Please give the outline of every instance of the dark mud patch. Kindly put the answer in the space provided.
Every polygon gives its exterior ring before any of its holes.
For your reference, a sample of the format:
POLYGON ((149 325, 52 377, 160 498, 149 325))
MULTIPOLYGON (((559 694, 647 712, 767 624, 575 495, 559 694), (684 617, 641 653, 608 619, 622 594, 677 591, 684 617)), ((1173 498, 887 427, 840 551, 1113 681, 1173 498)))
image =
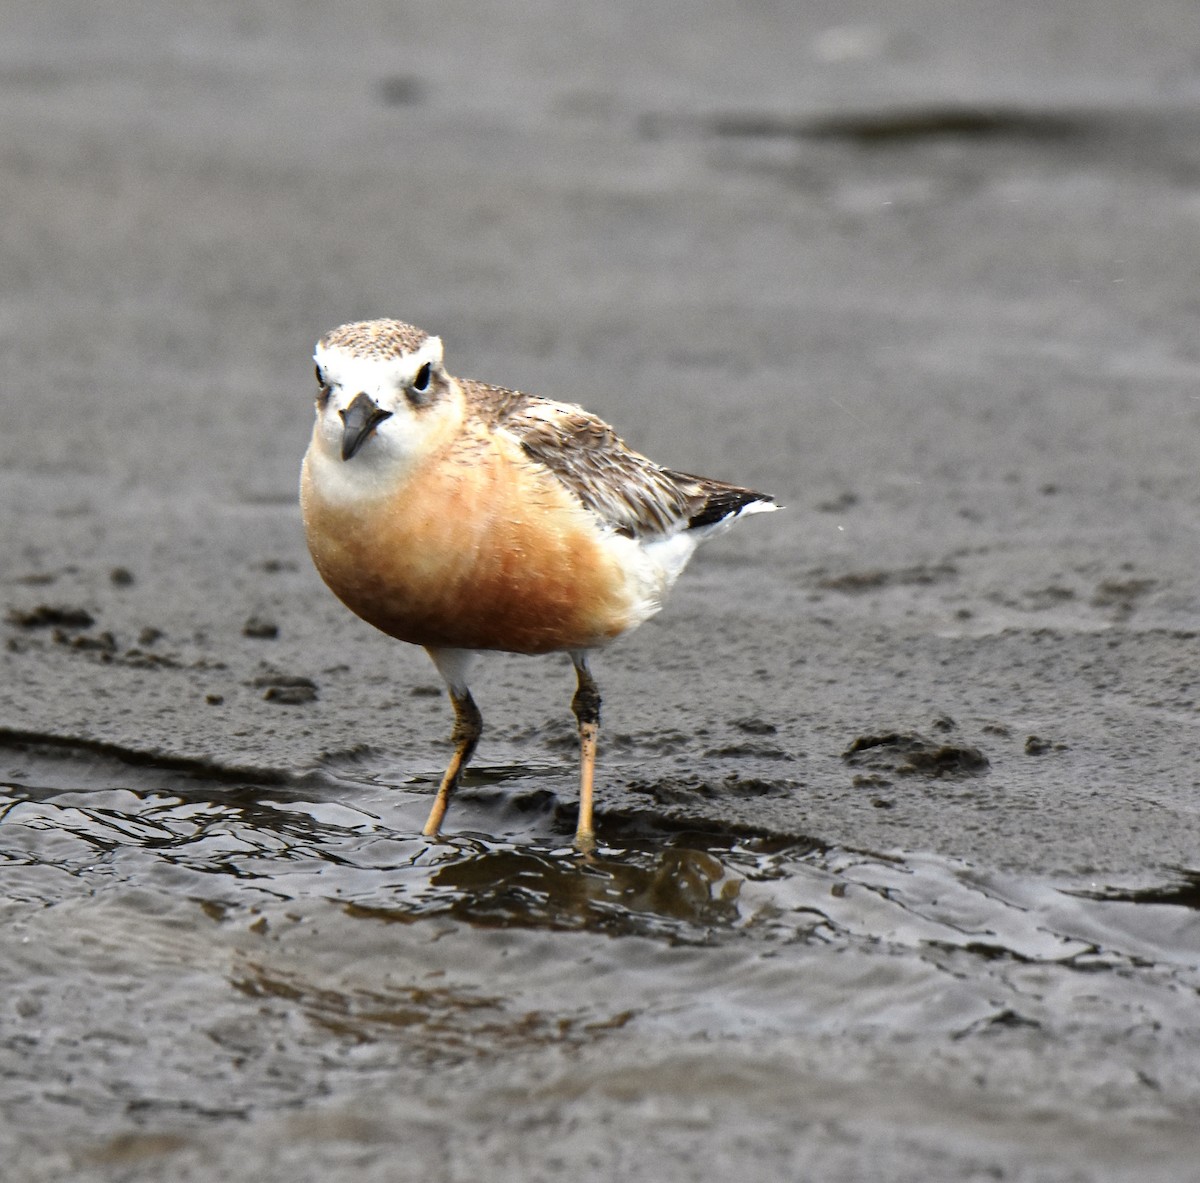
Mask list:
POLYGON ((292 706, 306 705, 317 701, 319 696, 317 684, 311 679, 302 675, 269 674, 255 678, 252 683, 253 688, 264 690, 262 697, 265 701, 292 706))
POLYGON ((814 507, 817 512, 835 514, 845 513, 858 505, 860 500, 859 496, 852 492, 846 491, 828 499, 818 502, 814 507))
POLYGON ((54 642, 80 652, 92 653, 104 660, 110 659, 118 653, 118 644, 115 636, 111 631, 105 630, 95 634, 72 633, 61 629, 55 629, 52 635, 54 642))
POLYGON ((842 754, 843 761, 852 768, 867 770, 878 778, 881 774, 938 778, 981 774, 987 772, 990 766, 988 759, 978 748, 969 745, 934 741, 914 731, 908 732, 894 731, 858 736, 842 754))
POLYGON ((743 742, 724 745, 704 750, 704 758, 735 759, 757 759, 791 761, 796 758, 793 754, 774 745, 768 744, 743 742))
POLYGON ((731 720, 731 725, 747 734, 759 736, 772 735, 777 733, 776 725, 755 716, 749 716, 731 720))
POLYGON ((325 750, 318 754, 318 766, 335 774, 360 775, 367 771, 384 756, 382 750, 363 742, 359 742, 344 748, 325 750))
POLYGON ((29 610, 10 610, 6 617, 8 623, 16 627, 29 630, 55 628, 70 630, 79 630, 91 628, 95 623, 95 619, 89 611, 81 607, 41 604, 29 610))
POLYGON ((866 152, 916 151, 945 144, 963 148, 1014 148, 1042 154, 1092 152, 1102 145, 1114 154, 1123 150, 1139 159, 1157 147, 1171 162, 1178 158, 1190 163, 1189 140, 1194 138, 1195 115, 1183 109, 1136 113, 1110 110, 987 104, 935 104, 822 114, 766 109, 699 113, 647 112, 638 119, 638 134, 646 140, 693 139, 732 143, 758 142, 840 147, 866 152), (1178 138, 1185 146, 1173 152, 1166 147, 1178 138))
POLYGON ((280 632, 279 625, 273 620, 267 617, 259 615, 253 615, 244 622, 242 629, 242 635, 247 638, 254 639, 271 640, 278 639, 280 632))
POLYGON ((1148 578, 1131 578, 1103 581, 1097 586, 1091 599, 1091 606, 1109 612, 1116 623, 1128 620, 1138 608, 1140 602, 1156 585, 1156 580, 1148 578))
POLYGON ((816 586, 822 590, 853 594, 857 594, 881 590, 899 586, 930 586, 957 578, 958 570, 953 564, 922 565, 893 569, 869 569, 828 576, 818 575, 816 586))
POLYGON ((695 116, 650 112, 639 119, 639 133, 648 140, 689 134, 721 139, 763 139, 840 142, 866 147, 913 144, 946 139, 1062 144, 1082 141, 1115 131, 1114 120, 1098 114, 987 105, 933 105, 916 107, 815 116, 768 110, 708 113, 695 116))
POLYGON ((15 576, 10 580, 14 585, 35 586, 49 586, 55 584, 60 577, 77 574, 79 569, 73 565, 66 565, 58 570, 52 571, 35 571, 15 576))
POLYGON ((1069 750, 1069 745, 1044 738, 1037 735, 1031 734, 1026 737, 1023 748, 1025 755, 1040 756, 1055 752, 1061 752, 1069 750))
POLYGON ((426 98, 426 87, 423 79, 415 75, 397 74, 380 79, 378 85, 378 98, 384 107, 409 107, 421 104, 426 98))
POLYGON ((1083 898, 1101 901, 1180 907, 1200 912, 1200 870, 1181 870, 1178 882, 1141 888, 1108 888, 1102 891, 1076 893, 1083 898))
POLYGON ((40 605, 30 611, 9 611, 6 622, 21 631, 9 636, 5 645, 9 652, 24 654, 48 653, 50 645, 81 655, 97 663, 145 670, 156 669, 178 670, 183 669, 206 672, 226 670, 226 662, 207 658, 187 660, 178 652, 155 648, 167 635, 161 628, 148 624, 141 626, 134 644, 127 645, 110 629, 95 630, 98 621, 87 609, 57 605, 40 605))
POLYGON ((49 733, 0 727, 0 752, 12 754, 22 754, 32 763, 53 762, 65 759, 94 765, 95 756, 133 768, 157 770, 173 774, 183 773, 220 784, 252 782, 263 786, 277 786, 288 783, 292 779, 290 774, 277 769, 249 766, 223 764, 205 759, 137 749, 115 743, 74 736, 60 736, 49 733))
MULTIPOLYGON (((932 106, 892 109, 885 111, 841 114, 809 121, 805 129, 805 138, 843 141, 865 146, 908 143, 951 138, 966 140, 1004 140, 1030 143, 1083 141, 1109 128, 1107 124, 1089 115, 1056 111, 994 106, 932 106)), ((736 122, 731 129, 734 135, 741 131, 736 122)), ((755 134, 752 126, 742 134, 755 134)))

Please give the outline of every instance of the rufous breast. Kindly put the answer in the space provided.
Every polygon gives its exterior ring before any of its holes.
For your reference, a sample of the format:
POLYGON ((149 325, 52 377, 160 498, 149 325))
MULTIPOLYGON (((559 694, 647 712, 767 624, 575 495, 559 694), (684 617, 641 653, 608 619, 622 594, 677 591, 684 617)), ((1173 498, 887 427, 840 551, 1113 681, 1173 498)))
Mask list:
POLYGON ((455 446, 421 461, 393 491, 354 499, 324 497, 311 457, 305 459, 301 499, 308 544, 316 567, 328 586, 353 612, 392 637, 423 646, 492 649, 532 654, 602 645, 637 622, 637 592, 621 560, 619 541, 551 475, 514 448, 499 447, 491 440, 460 440, 455 446))

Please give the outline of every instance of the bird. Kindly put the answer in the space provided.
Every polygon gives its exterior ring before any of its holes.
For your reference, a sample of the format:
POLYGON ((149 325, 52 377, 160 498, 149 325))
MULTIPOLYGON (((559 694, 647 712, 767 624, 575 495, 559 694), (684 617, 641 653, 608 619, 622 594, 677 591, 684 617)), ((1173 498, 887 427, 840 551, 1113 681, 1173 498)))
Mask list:
POLYGON ((579 806, 574 848, 585 853, 595 849, 594 786, 602 699, 588 657, 654 616, 698 545, 747 515, 780 508, 769 494, 663 467, 628 447, 604 420, 578 406, 450 374, 441 338, 397 319, 379 319, 343 324, 322 336, 315 347, 315 422, 301 470, 300 501, 307 544, 317 571, 334 595, 355 614, 390 637, 425 648, 445 683, 454 712, 453 751, 422 834, 438 838, 450 800, 479 742, 484 721, 468 685, 474 658, 489 650, 531 655, 566 652, 574 665, 577 686, 571 705, 579 736, 579 806))

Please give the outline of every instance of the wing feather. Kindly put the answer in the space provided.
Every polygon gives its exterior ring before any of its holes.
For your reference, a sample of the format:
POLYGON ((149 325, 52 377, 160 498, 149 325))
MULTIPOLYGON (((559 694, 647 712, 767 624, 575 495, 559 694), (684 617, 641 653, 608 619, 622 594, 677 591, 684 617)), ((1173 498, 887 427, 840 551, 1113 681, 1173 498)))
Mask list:
POLYGON ((635 537, 652 537, 715 524, 755 503, 772 503, 771 497, 740 487, 666 469, 629 448, 602 419, 578 407, 472 381, 472 400, 494 429, 509 432, 529 458, 548 470, 588 508, 616 531, 635 537))

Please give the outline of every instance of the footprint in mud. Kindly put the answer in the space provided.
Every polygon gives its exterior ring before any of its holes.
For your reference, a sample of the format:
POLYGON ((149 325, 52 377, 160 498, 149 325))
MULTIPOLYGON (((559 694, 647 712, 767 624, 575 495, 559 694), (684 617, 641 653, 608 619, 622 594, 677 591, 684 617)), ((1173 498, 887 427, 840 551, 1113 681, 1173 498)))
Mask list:
POLYGON ((843 761, 850 767, 867 770, 876 775, 889 773, 899 776, 919 775, 935 778, 982 774, 991 767, 987 758, 977 747, 948 741, 934 741, 916 732, 892 731, 858 736, 842 754, 843 761))

